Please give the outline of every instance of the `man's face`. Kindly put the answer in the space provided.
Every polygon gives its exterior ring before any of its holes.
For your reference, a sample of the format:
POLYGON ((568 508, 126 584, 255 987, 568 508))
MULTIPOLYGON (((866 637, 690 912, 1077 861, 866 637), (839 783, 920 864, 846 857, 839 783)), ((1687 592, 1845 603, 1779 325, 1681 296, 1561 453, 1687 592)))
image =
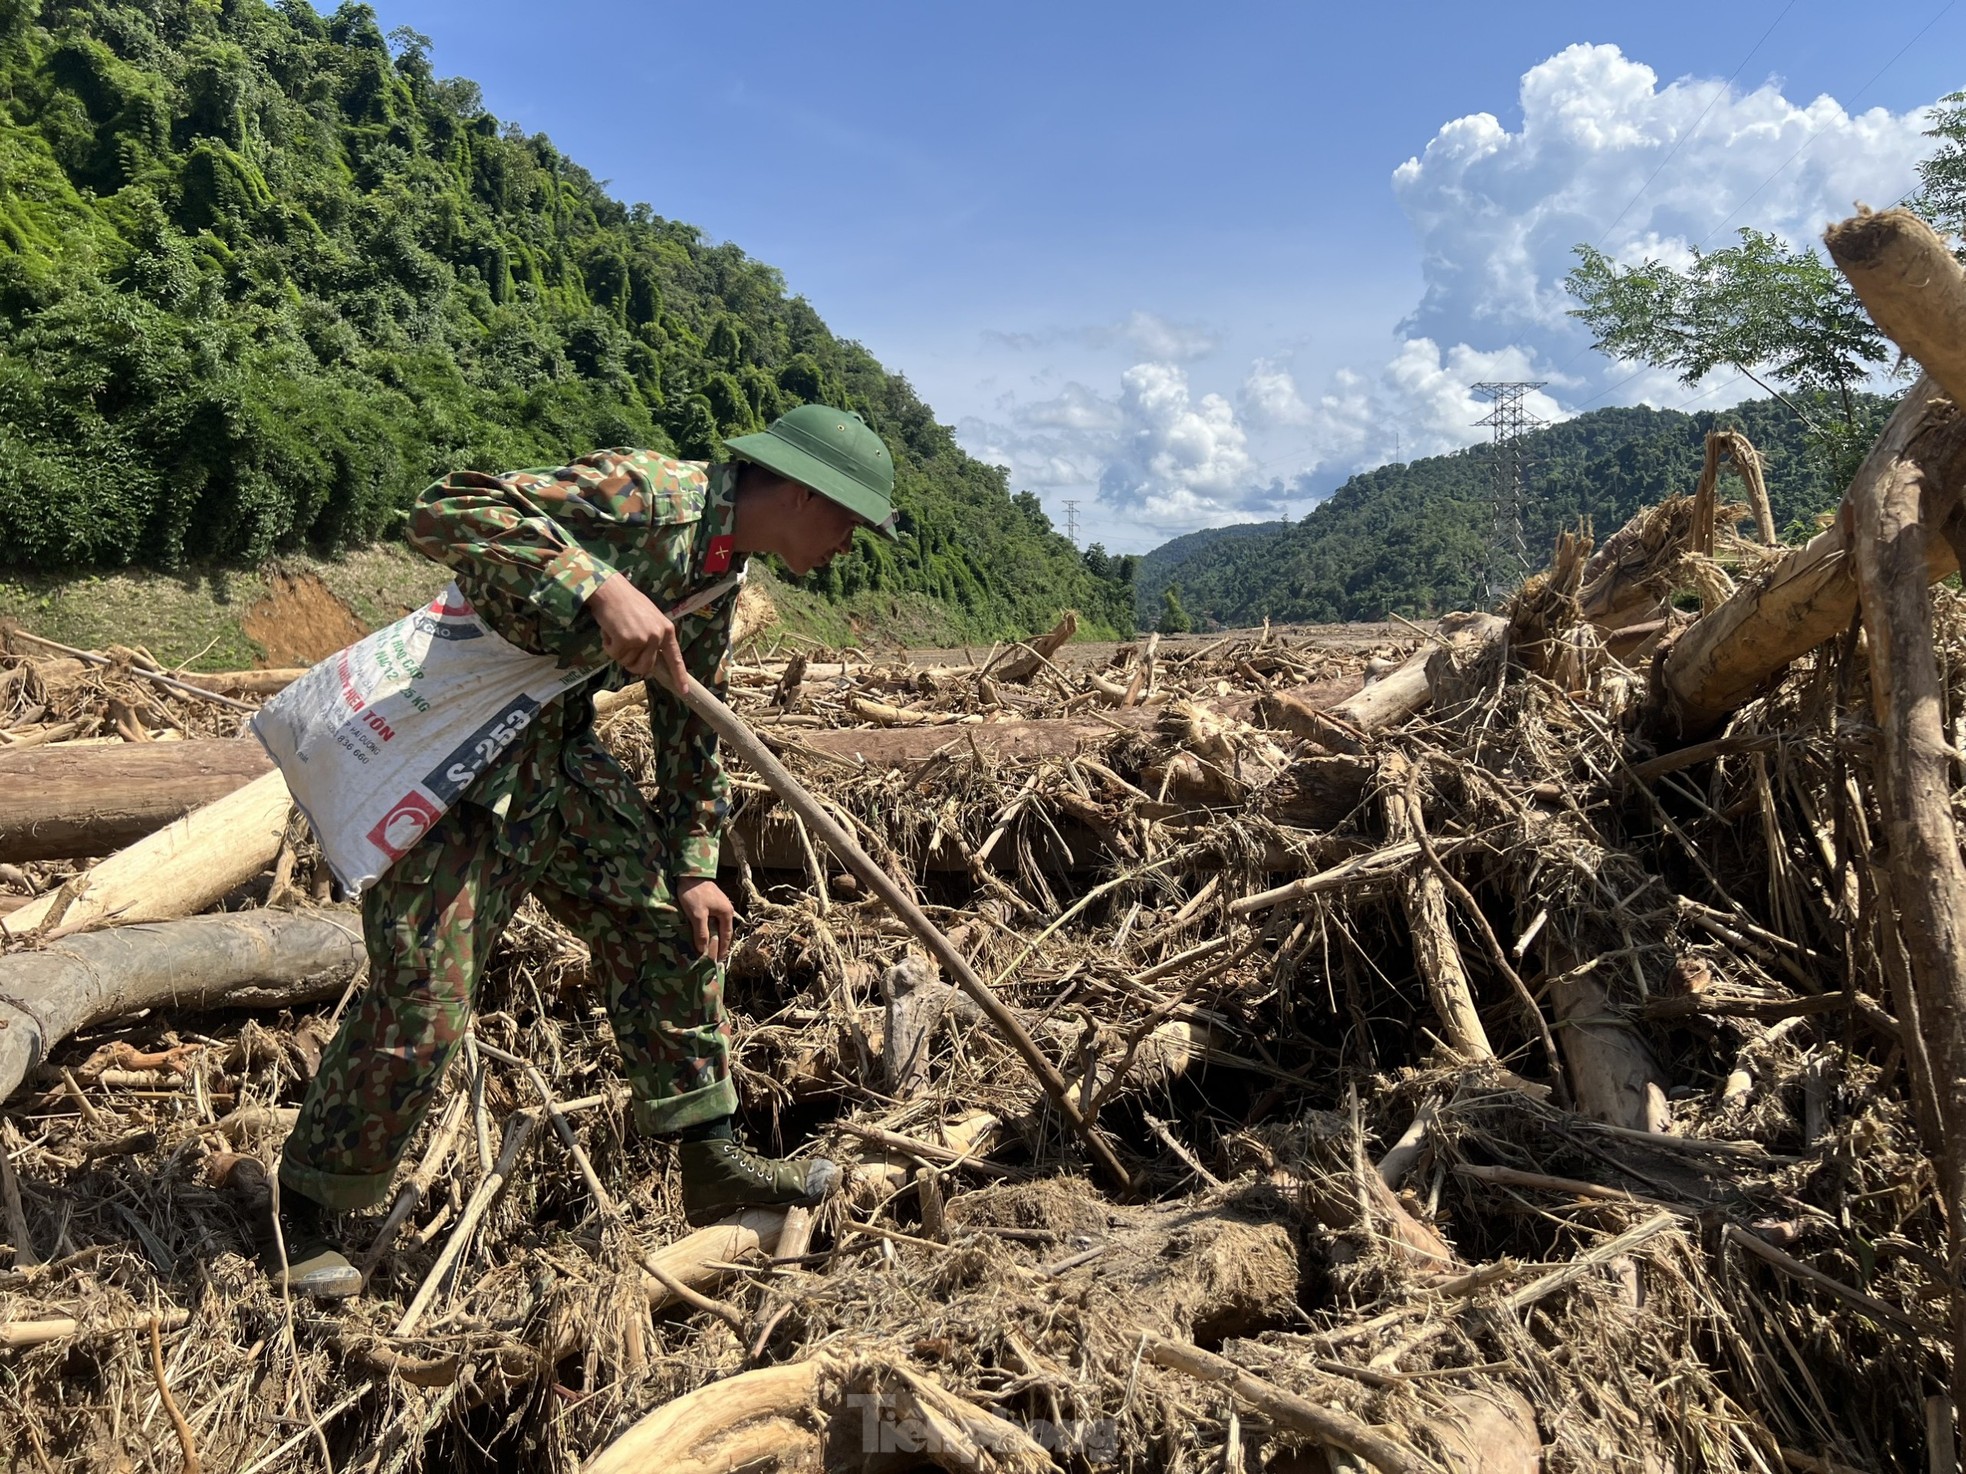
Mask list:
POLYGON ((850 546, 854 531, 865 524, 859 516, 840 504, 802 487, 804 499, 795 512, 791 525, 784 530, 781 554, 790 571, 801 576, 826 565, 850 546))

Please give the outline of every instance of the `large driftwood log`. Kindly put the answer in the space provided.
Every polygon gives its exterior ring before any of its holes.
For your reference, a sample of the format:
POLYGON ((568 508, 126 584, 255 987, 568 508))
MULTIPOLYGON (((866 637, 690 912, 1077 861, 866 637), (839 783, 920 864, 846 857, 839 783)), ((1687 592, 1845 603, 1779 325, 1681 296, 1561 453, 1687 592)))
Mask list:
POLYGON ((259 742, 247 739, 73 747, 61 745, 34 747, 18 753, 0 750, 0 861, 14 862, 106 854, 130 844, 200 806, 211 803, 271 770, 271 764, 259 742))
POLYGON ((1057 1468, 1045 1451, 1025 1430, 952 1393, 924 1375, 902 1366, 871 1363, 857 1368, 849 1355, 822 1353, 811 1358, 743 1373, 708 1385, 661 1406, 630 1427, 583 1466, 583 1474, 709 1474, 738 1469, 791 1474, 822 1469, 877 1471, 928 1464, 964 1474, 1037 1474, 1057 1468))
POLYGON ((22 937, 48 926, 53 934, 65 934, 103 924, 170 920, 198 913, 259 873, 274 860, 293 806, 286 784, 277 772, 270 772, 211 804, 202 807, 109 858, 52 893, 0 919, 0 932, 22 937))
MULTIPOLYGON (((1897 919, 1923 1027, 1927 1072, 1944 1121, 1940 1177, 1947 1208, 1955 1399, 1966 1394, 1966 1204, 1966 872, 1952 815, 1951 748, 1945 728, 1946 687, 1937 657, 1927 576, 1933 544, 1946 541, 1932 529, 1931 468, 1902 459, 1852 493, 1857 571, 1881 752, 1880 785, 1897 919)), ((1864 214, 1830 229, 1825 241, 1875 321, 1955 397, 1966 388, 1966 275, 1931 229, 1904 211, 1864 214)))
POLYGON ((22 950, 0 957, 0 1100, 9 1095, 57 1043, 77 1030, 146 1008, 277 1007, 335 997, 355 975, 365 957, 359 919, 353 912, 323 911, 261 911, 115 928, 32 951, 22 950))
POLYGON ((1848 506, 1867 494, 1902 461, 1917 467, 1932 505, 1928 525, 1945 524, 1949 535, 1926 540, 1923 578, 1932 582, 1958 569, 1951 538, 1965 532, 1956 491, 1966 484, 1966 425, 1951 403, 1935 396, 1932 381, 1924 378, 1907 394, 1857 473, 1846 497, 1846 512, 1807 545, 1783 557, 1690 628, 1667 654, 1661 673, 1660 727, 1686 741, 1705 736, 1724 718, 1767 688, 1794 659, 1844 631, 1858 612, 1858 589, 1850 549, 1848 506))
MULTIPOLYGON (((1331 715, 1350 725, 1368 732, 1394 726, 1426 707, 1435 696, 1428 669, 1440 647, 1431 645, 1422 647, 1386 677, 1333 706, 1331 715)), ((1494 615, 1479 613, 1453 613, 1440 619, 1437 632, 1448 648, 1465 658, 1501 645, 1507 634, 1507 622, 1494 615)))
POLYGON ((1875 213, 1866 210, 1828 229, 1824 243, 1877 326, 1923 367, 1955 404, 1966 403, 1966 275, 1934 229, 1907 210, 1896 209, 1875 213))

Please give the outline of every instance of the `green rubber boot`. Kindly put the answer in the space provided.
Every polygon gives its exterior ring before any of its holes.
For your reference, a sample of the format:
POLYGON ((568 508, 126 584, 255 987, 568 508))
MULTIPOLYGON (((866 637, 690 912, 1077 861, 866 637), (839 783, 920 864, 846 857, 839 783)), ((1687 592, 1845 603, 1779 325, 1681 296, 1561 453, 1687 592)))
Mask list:
POLYGON ((278 1215, 280 1239, 276 1240, 272 1232, 274 1216, 270 1202, 265 1212, 260 1235, 260 1264, 272 1286, 323 1301, 339 1301, 359 1296, 364 1283, 360 1271, 346 1258, 330 1232, 326 1212, 315 1202, 289 1190, 282 1193, 278 1215), (285 1268, 280 1257, 284 1245, 285 1268))
POLYGON ((780 1208, 818 1203, 839 1181, 839 1168, 827 1159, 794 1160, 765 1158, 726 1136, 682 1141, 677 1144, 686 1220, 697 1227, 727 1217, 746 1208, 780 1208))

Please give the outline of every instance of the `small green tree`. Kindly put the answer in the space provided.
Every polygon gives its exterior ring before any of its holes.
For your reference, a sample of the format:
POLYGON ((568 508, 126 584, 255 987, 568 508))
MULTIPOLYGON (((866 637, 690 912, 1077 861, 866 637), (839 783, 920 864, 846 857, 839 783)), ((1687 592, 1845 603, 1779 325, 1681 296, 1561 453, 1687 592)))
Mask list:
POLYGON ((1160 634, 1179 634, 1189 632, 1193 626, 1191 618, 1182 606, 1176 585, 1170 584, 1163 590, 1161 615, 1157 627, 1160 634))
MULTIPOLYGON (((1743 229, 1737 246, 1695 256, 1684 270, 1652 260, 1622 268, 1591 245, 1576 248, 1580 262, 1565 283, 1580 305, 1571 312, 1592 328, 1596 348, 1674 372, 1689 386, 1716 368, 1733 367, 1779 398, 1809 427, 1812 453, 1839 481, 1847 478, 1875 435, 1875 419, 1851 392, 1897 355, 1871 323, 1842 276, 1809 246, 1794 250, 1770 234, 1743 229)), ((1944 234, 1966 232, 1966 91, 1941 98, 1926 134, 1940 146, 1918 166, 1919 189, 1906 203, 1944 234)))
POLYGON ((1809 427, 1812 447, 1826 463, 1851 472, 1877 429, 1852 395, 1876 369, 1892 362, 1896 351, 1871 322, 1840 273, 1810 249, 1792 249, 1771 234, 1743 228, 1738 246, 1695 255, 1684 270, 1652 260, 1624 268, 1588 244, 1576 248, 1580 263, 1565 281, 1580 305, 1570 312, 1592 329, 1595 347, 1611 355, 1673 371, 1690 387, 1715 370, 1731 367, 1783 402, 1809 427))

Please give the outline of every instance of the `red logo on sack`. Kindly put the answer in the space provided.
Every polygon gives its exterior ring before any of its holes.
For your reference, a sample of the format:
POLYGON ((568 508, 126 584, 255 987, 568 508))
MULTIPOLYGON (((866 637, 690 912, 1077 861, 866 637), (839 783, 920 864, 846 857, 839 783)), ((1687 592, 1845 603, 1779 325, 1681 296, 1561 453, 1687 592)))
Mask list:
POLYGON ((441 817, 440 811, 418 793, 412 791, 405 794, 367 835, 369 842, 388 855, 392 861, 401 858, 441 817))
POLYGON ((734 539, 730 534, 712 538, 708 546, 704 567, 707 573, 720 574, 726 572, 729 568, 734 554, 734 539))

